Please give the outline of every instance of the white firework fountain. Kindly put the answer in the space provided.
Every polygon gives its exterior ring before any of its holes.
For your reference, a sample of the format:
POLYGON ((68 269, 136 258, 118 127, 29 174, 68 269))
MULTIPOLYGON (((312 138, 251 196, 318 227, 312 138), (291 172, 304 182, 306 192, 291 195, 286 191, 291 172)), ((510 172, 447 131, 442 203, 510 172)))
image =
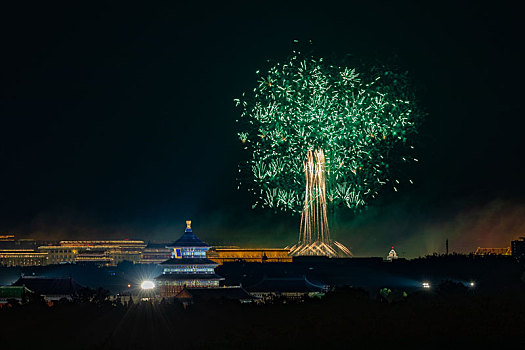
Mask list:
POLYGON ((307 155, 307 159, 304 165, 305 171, 306 186, 304 203, 304 207, 301 218, 299 242, 290 248, 290 255, 295 256, 317 256, 340 257, 350 257, 352 254, 349 249, 342 244, 330 238, 327 214, 326 189, 325 168, 325 156, 323 150, 310 150, 307 155))

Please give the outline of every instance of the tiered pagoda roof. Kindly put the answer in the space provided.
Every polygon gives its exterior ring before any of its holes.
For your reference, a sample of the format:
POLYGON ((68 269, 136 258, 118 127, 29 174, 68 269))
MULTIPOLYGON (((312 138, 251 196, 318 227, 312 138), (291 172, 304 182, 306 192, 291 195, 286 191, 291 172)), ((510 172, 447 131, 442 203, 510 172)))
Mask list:
POLYGON ((165 247, 173 249, 172 258, 160 263, 163 268, 163 274, 155 278, 163 296, 172 296, 186 286, 190 287, 218 287, 220 281, 225 279, 215 273, 215 268, 219 265, 215 262, 206 258, 206 251, 211 247, 193 234, 191 227, 191 221, 186 221, 187 226, 183 235, 177 240, 165 247))
POLYGON ((184 234, 177 240, 173 243, 167 245, 167 247, 210 247, 210 246, 202 241, 194 234, 193 233, 191 227, 191 221, 187 221, 187 227, 184 234))

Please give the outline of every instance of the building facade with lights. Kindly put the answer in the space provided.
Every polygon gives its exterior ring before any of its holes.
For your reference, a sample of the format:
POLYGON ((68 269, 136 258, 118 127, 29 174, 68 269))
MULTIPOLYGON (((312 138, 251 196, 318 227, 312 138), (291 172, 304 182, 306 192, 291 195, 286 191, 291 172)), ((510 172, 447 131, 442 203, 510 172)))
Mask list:
POLYGON ((161 244, 163 243, 150 243, 143 249, 139 262, 141 264, 159 264, 171 258, 171 253, 172 249, 166 247, 167 243, 161 244))
POLYGON ((48 264, 48 258, 47 254, 43 253, 36 252, 30 249, 4 249, 0 251, 0 266, 10 267, 21 266, 42 266, 48 264))
POLYGON ((23 239, 15 240, 14 235, 0 235, 0 266, 12 267, 19 266, 41 266, 49 264, 48 254, 39 251, 36 249, 40 244, 50 243, 48 242, 37 241, 32 239, 23 239))
POLYGON ((159 265, 163 268, 163 273, 154 279, 161 297, 173 297, 179 293, 182 289, 195 287, 199 288, 212 287, 218 287, 220 282, 225 279, 215 273, 215 269, 219 264, 206 258, 206 252, 210 249, 209 245, 203 242, 192 232, 191 221, 187 221, 185 233, 175 242, 166 246, 171 249, 172 257, 159 265))
POLYGON ((48 264, 77 263, 93 263, 104 266, 116 266, 119 262, 128 261, 135 263, 139 262, 142 252, 146 245, 144 241, 130 240, 90 240, 88 241, 60 241, 58 245, 47 245, 38 247, 38 251, 42 253, 46 253, 48 257, 48 264))
POLYGON ((278 262, 293 262, 293 257, 289 255, 291 249, 281 248, 240 248, 236 247, 234 248, 212 248, 207 253, 207 257, 212 260, 221 265, 227 262, 257 262, 261 263, 278 262))

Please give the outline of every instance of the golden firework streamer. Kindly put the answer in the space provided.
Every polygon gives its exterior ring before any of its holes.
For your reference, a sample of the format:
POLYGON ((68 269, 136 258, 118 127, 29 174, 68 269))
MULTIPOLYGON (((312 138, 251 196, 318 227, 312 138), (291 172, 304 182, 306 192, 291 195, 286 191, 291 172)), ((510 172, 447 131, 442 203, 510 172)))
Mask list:
POLYGON ((351 256, 351 252, 343 245, 338 242, 331 240, 327 216, 325 155, 323 149, 317 150, 309 150, 304 164, 305 180, 305 187, 304 206, 301 218, 299 243, 291 248, 291 255, 323 255, 332 257, 341 256, 351 256))

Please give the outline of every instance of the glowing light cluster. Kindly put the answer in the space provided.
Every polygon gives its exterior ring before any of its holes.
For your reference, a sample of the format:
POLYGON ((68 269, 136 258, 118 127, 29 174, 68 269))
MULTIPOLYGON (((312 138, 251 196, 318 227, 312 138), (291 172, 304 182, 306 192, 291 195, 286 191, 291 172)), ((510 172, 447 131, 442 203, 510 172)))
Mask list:
POLYGON ((327 64, 322 58, 304 57, 296 54, 284 64, 278 63, 266 72, 258 72, 258 85, 253 90, 253 94, 243 94, 242 98, 234 100, 242 109, 240 121, 242 130, 238 134, 240 142, 251 154, 250 160, 240 166, 241 178, 240 186, 245 185, 257 198, 254 205, 299 213, 303 210, 306 187, 304 172, 304 163, 309 151, 323 150, 325 159, 324 166, 326 185, 326 199, 329 204, 356 209, 365 205, 375 197, 382 186, 390 184, 396 192, 401 180, 391 177, 390 165, 395 161, 409 162, 418 160, 408 156, 413 148, 409 143, 411 137, 416 131, 417 112, 407 87, 407 75, 385 70, 373 69, 366 74, 360 73, 354 69, 327 64), (396 147, 396 153, 391 152, 396 147))

